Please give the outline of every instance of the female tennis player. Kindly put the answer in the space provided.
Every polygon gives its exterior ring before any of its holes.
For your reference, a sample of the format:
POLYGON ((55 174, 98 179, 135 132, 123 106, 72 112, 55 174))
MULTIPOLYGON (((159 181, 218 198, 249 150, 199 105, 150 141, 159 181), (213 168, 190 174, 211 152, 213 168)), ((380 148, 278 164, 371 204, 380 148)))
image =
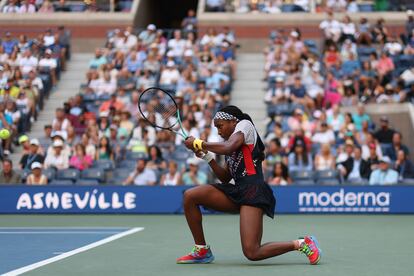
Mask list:
POLYGON ((215 114, 214 123, 219 135, 224 138, 225 142, 207 142, 190 136, 185 142, 186 147, 194 151, 200 157, 205 160, 222 183, 195 187, 188 190, 184 193, 184 210, 186 219, 194 239, 195 245, 190 253, 177 259, 177 263, 183 264, 204 263, 211 263, 214 259, 210 246, 206 244, 202 224, 202 216, 199 206, 223 212, 240 213, 240 234, 243 253, 249 260, 256 261, 261 260, 296 250, 305 253, 311 264, 316 264, 320 261, 321 253, 316 240, 313 236, 306 236, 293 241, 261 243, 263 228, 263 214, 273 218, 275 206, 275 199, 271 188, 265 183, 261 165, 264 155, 264 145, 257 133, 250 116, 244 113, 237 106, 227 106, 215 114), (215 161, 211 152, 225 156, 226 164, 223 168, 215 161), (233 179, 235 184, 228 183, 233 179))

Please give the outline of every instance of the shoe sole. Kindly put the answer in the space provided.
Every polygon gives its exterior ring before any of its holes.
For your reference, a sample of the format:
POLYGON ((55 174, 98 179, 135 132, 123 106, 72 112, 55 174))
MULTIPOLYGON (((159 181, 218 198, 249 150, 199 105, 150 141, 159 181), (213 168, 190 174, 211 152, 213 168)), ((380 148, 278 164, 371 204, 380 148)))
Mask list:
POLYGON ((318 259, 313 263, 310 264, 312 265, 316 265, 320 262, 322 254, 322 250, 320 249, 319 244, 316 238, 317 237, 312 236, 308 237, 314 242, 318 250, 319 254, 318 259))
POLYGON ((214 256, 212 256, 207 258, 196 260, 181 261, 177 261, 177 264, 206 264, 210 263, 214 261, 214 256))

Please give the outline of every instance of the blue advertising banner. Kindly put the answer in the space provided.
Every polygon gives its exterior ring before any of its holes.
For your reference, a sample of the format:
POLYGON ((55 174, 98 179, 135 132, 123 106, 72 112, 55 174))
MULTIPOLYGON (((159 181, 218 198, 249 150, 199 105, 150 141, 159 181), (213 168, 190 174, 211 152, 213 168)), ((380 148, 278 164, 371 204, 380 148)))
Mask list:
MULTIPOLYGON (((23 214, 34 213, 71 213, 75 214, 90 213, 132 213, 136 214, 163 213, 167 214, 182 213, 182 200, 184 191, 190 187, 178 187, 100 186, 55 186, 41 186, 37 187, 17 186, 2 186, 0 190, 0 213, 19 213, 23 214)), ((277 200, 276 213, 401 213, 414 214, 414 205, 411 200, 414 196, 414 186, 315 186, 309 187, 291 186, 289 187, 272 187, 277 200)))

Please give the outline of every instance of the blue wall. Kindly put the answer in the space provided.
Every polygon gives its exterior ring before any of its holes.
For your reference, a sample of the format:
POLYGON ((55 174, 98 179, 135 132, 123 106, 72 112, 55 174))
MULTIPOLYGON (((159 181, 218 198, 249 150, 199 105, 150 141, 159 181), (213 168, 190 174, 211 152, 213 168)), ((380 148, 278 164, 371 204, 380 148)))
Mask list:
MULTIPOLYGON (((149 213, 163 213, 167 214, 182 213, 182 200, 183 192, 190 187, 175 187, 101 186, 88 187, 82 186, 51 186, 39 187, 17 186, 2 186, 0 190, 0 213, 14 213, 18 214, 37 213, 130 213, 138 214, 149 213)), ((411 200, 414 196, 414 186, 315 186, 309 187, 292 186, 288 187, 272 187, 277 200, 276 213, 414 213, 414 205, 411 200)))

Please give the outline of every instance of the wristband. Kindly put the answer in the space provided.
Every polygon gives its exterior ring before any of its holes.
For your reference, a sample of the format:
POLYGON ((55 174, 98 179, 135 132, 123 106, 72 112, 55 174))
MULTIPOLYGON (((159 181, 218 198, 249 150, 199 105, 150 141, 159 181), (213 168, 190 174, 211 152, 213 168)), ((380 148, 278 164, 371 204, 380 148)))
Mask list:
POLYGON ((198 151, 202 150, 202 146, 203 140, 197 138, 197 140, 196 138, 193 142, 193 148, 198 151))
POLYGON ((202 159, 208 163, 210 163, 214 158, 214 154, 210 152, 207 152, 203 157, 202 155, 202 159))

